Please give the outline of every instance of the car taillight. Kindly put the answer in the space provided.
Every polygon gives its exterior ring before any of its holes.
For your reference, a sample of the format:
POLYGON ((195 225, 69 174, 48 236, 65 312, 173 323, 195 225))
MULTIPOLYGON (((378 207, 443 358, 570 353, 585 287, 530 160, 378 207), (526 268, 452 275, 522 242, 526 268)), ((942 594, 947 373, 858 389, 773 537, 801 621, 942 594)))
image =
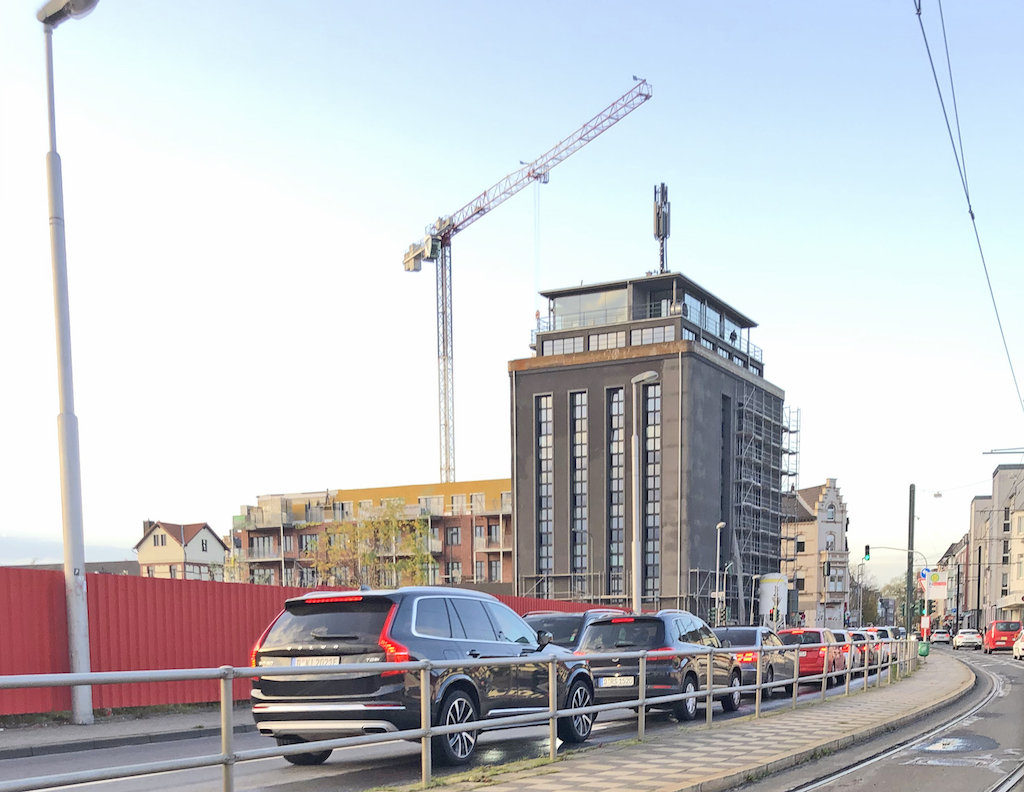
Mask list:
POLYGON ((252 648, 250 655, 250 667, 256 667, 257 663, 256 661, 257 655, 272 627, 284 612, 283 609, 268 625, 252 648))
POLYGON ((630 617, 626 618, 615 618, 611 620, 611 624, 626 623, 630 623, 634 621, 634 618, 630 617))
POLYGON ((757 662, 757 652, 742 652, 737 654, 736 658, 738 662, 742 663, 757 662))
MULTIPOLYGON (((398 607, 397 603, 391 606, 380 635, 378 645, 384 650, 386 662, 408 662, 410 658, 410 653, 408 648, 392 638, 390 634, 390 630, 398 607)), ((381 676, 390 676, 404 674, 403 670, 383 671, 381 676)))
POLYGON ((825 655, 827 651, 827 647, 824 646, 819 648, 819 654, 823 656, 825 655))

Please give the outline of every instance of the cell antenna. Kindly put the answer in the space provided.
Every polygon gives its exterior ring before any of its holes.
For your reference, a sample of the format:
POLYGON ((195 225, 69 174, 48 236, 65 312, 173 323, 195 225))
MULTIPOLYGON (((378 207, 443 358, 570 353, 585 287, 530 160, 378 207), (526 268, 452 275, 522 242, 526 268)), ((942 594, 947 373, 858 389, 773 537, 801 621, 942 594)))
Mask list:
POLYGON ((668 200, 668 187, 663 183, 654 187, 654 238, 659 241, 660 255, 660 264, 659 273, 664 274, 667 270, 667 239, 670 235, 670 204, 668 200))

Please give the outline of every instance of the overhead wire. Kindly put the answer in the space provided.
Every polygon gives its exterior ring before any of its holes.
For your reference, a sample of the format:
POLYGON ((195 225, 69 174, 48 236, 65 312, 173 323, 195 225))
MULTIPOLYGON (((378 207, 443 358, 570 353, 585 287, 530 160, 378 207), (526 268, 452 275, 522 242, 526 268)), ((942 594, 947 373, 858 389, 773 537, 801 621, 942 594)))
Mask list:
POLYGON ((1006 338, 985 257, 970 196, 963 153, 963 147, 953 82, 952 72, 941 1, 938 0, 938 4, 945 48, 955 120, 960 147, 958 151, 931 50, 922 18, 922 0, 914 0, 915 9, 945 122, 965 196, 978 249, 997 323, 1019 404, 1024 413, 1024 403, 1006 338))

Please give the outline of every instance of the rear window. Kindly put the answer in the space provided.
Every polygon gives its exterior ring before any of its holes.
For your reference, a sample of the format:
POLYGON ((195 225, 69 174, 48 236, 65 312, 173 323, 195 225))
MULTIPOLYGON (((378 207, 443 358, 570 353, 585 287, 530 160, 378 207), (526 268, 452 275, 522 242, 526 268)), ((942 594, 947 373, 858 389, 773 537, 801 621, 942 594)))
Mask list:
POLYGON ((728 628, 724 629, 717 629, 713 631, 721 642, 729 641, 731 645, 735 647, 746 646, 757 646, 757 631, 750 629, 741 629, 728 628))
POLYGON ((376 647, 392 602, 383 598, 366 598, 355 602, 320 603, 305 601, 287 605, 285 611, 272 627, 263 644, 262 649, 272 649, 299 643, 306 644, 321 642, 341 645, 350 644, 353 650, 365 645, 376 647))
POLYGON ((801 633, 784 633, 779 636, 785 645, 810 644, 819 644, 824 642, 819 632, 815 631, 805 631, 801 633))
POLYGON ((551 615, 538 615, 526 617, 527 623, 537 631, 548 631, 553 637, 553 643, 565 647, 575 646, 583 621, 583 615, 559 614, 551 615))
POLYGON ((580 650, 593 653, 610 652, 618 649, 627 650, 638 650, 660 648, 665 644, 663 622, 659 619, 631 619, 627 621, 597 622, 591 623, 584 632, 580 646, 580 650))
POLYGON ((996 631, 1005 632, 1018 632, 1021 628, 1021 623, 1016 621, 1002 621, 993 623, 996 631))

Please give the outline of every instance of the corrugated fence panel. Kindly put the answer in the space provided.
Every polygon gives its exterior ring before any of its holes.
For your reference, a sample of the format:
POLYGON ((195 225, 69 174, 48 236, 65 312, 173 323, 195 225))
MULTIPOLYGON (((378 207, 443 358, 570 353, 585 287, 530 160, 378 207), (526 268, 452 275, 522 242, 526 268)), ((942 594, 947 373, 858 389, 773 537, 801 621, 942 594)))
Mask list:
MULTIPOLYGON (((97 574, 87 576, 92 671, 115 671, 248 666, 252 645, 281 610, 286 599, 309 591, 302 588, 97 574)), ((63 573, 0 567, 0 675, 68 672, 67 625, 63 573)), ((92 699, 96 708, 115 708, 217 701, 219 697, 219 683, 212 681, 94 686, 92 699)), ((70 691, 57 688, 0 692, 0 715, 70 710, 70 691)), ((499 595, 499 599, 520 614, 535 610, 582 611, 595 605, 499 595)), ((249 697, 250 682, 246 678, 235 682, 232 690, 236 701, 249 697)))
MULTIPOLYGON (((0 674, 63 673, 69 670, 66 603, 63 572, 52 571, 0 568, 0 674)), ((0 691, 0 714, 16 714, 70 710, 70 690, 66 688, 0 691)))

